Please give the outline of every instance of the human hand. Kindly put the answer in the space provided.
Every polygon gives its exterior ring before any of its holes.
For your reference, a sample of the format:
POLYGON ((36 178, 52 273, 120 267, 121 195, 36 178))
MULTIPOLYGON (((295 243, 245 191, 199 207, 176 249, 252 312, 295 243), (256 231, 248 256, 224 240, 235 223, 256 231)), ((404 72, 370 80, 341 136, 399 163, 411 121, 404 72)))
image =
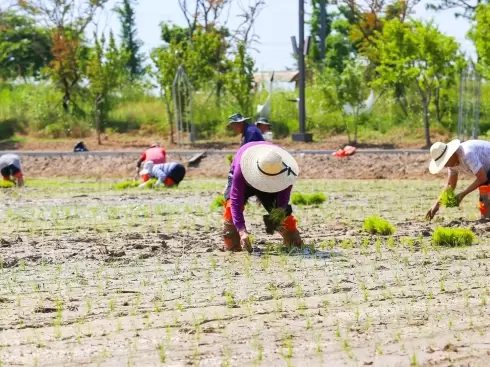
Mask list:
POLYGON ((464 192, 462 192, 458 194, 457 193, 456 197, 458 201, 458 207, 459 205, 462 201, 466 195, 464 192))
POLYGON ((438 201, 437 203, 434 204, 427 213, 426 215, 426 219, 430 220, 428 221, 432 220, 437 213, 439 209, 440 205, 438 201))
POLYGON ((240 232, 239 230, 240 239, 240 243, 243 249, 248 250, 246 251, 250 253, 252 252, 252 248, 249 236, 249 233, 245 230, 241 230, 240 232))

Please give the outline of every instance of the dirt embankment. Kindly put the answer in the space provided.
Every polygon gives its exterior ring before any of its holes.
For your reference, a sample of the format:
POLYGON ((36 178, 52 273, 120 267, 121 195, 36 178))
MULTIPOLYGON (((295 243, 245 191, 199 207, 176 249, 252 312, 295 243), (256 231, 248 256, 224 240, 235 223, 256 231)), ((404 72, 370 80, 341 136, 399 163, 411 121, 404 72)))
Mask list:
MULTIPOLYGON (((352 157, 341 159, 326 155, 312 155, 298 154, 294 156, 300 165, 302 178, 341 179, 421 179, 436 178, 428 173, 428 156, 424 154, 388 154, 384 155, 368 154, 359 154, 352 157)), ((135 165, 139 155, 133 156, 124 155, 116 156, 91 156, 93 155, 43 157, 23 155, 22 160, 26 177, 113 178, 129 178, 135 175, 135 165)), ((201 161, 198 167, 188 169, 187 177, 206 178, 225 178, 229 169, 225 154, 217 155, 209 155, 201 161)), ((169 154, 168 160, 183 162, 186 166, 189 156, 169 154)))

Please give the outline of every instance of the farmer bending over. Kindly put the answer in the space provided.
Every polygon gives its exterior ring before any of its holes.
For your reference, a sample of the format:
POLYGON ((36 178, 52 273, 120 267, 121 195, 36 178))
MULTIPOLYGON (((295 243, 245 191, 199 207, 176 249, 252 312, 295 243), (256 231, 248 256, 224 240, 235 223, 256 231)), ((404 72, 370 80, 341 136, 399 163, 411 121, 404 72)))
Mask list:
MULTIPOLYGON (((244 248, 251 253, 252 249, 243 214, 244 207, 250 197, 256 196, 270 215, 272 209, 280 208, 284 210, 283 222, 278 224, 283 227, 280 231, 285 245, 301 246, 301 239, 289 201, 292 187, 298 177, 299 171, 298 164, 290 154, 283 149, 268 142, 253 142, 245 145, 238 150, 231 165, 232 179, 225 192, 224 233, 225 247, 226 251, 240 251, 244 248)), ((273 218, 267 214, 264 218, 268 234, 272 234, 276 226, 272 223, 273 218)))
MULTIPOLYGON (((430 174, 437 174, 446 167, 448 168, 448 181, 443 190, 450 188, 455 189, 457 185, 459 174, 468 174, 476 177, 474 181, 464 190, 457 195, 458 202, 460 202, 470 193, 479 188, 481 194, 487 189, 489 184, 490 162, 490 142, 479 140, 470 140, 462 143, 456 139, 447 144, 440 142, 433 144, 430 150, 431 159, 429 167, 430 174)), ((428 219, 432 219, 439 210, 441 197, 440 196, 430 209, 426 215, 428 219)), ((481 195, 479 205, 482 214, 486 214, 488 208, 484 204, 481 195)))
POLYGON ((5 154, 0 157, 0 171, 5 181, 17 182, 15 183, 20 187, 24 185, 24 180, 22 170, 21 162, 19 156, 14 154, 5 154))
POLYGON ((136 166, 136 174, 140 171, 141 164, 146 161, 150 161, 154 164, 161 164, 166 163, 166 153, 165 149, 161 148, 159 143, 156 142, 151 144, 150 148, 145 151, 138 160, 136 166))
POLYGON ((147 181, 151 178, 157 178, 157 181, 154 186, 159 186, 163 183, 166 187, 170 187, 175 185, 178 186, 180 182, 184 179, 186 172, 185 167, 179 163, 175 162, 159 164, 154 165, 152 161, 146 161, 144 167, 144 169, 139 173, 143 183, 137 187, 141 188, 147 185, 147 181))

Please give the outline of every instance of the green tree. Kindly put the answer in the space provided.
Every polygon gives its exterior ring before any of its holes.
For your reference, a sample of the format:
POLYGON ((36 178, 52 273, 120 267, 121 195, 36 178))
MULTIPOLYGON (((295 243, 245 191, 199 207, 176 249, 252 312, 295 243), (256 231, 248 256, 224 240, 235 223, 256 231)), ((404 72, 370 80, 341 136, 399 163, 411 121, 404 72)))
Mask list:
POLYGON ((52 60, 51 45, 51 38, 47 29, 37 27, 33 19, 19 14, 13 11, 0 12, 0 78, 9 79, 13 79, 19 77, 25 78, 30 77, 39 77, 42 68, 48 65, 52 60))
POLYGON ((375 84, 385 87, 395 87, 397 83, 415 86, 423 106, 423 114, 426 144, 428 148, 431 144, 429 107, 437 90, 442 84, 454 83, 458 67, 458 45, 454 38, 442 34, 431 22, 425 23, 418 21, 404 22, 397 19, 385 23, 382 33, 378 33, 375 43, 379 54, 380 63, 377 68, 378 78, 375 84))
POLYGON ((63 93, 62 104, 64 112, 84 112, 76 105, 75 96, 83 77, 83 67, 88 53, 88 49, 85 38, 85 31, 87 27, 94 19, 98 11, 103 7, 107 0, 18 0, 19 6, 36 21, 43 22, 51 31, 53 61, 44 69, 54 85, 63 93))
POLYGON ((238 106, 240 111, 246 115, 250 115, 252 112, 252 96, 251 91, 253 86, 255 66, 254 61, 247 53, 246 45, 243 43, 239 43, 236 50, 233 55, 233 59, 230 60, 227 74, 225 76, 225 88, 228 94, 232 95, 238 106))
POLYGON ((370 93, 369 85, 366 79, 366 61, 358 58, 346 62, 343 70, 341 73, 337 70, 333 68, 326 68, 321 76, 320 81, 324 96, 329 105, 340 113, 345 123, 345 128, 349 142, 353 144, 357 143, 358 131, 358 126, 360 122, 366 115, 364 104, 370 93))
POLYGON ((485 78, 489 78, 490 74, 490 5, 486 4, 485 5, 481 4, 476 11, 475 20, 476 21, 469 33, 469 38, 474 42, 478 55, 480 56, 479 61, 479 70, 485 78))
POLYGON ((113 35, 111 31, 108 46, 103 36, 99 39, 94 33, 95 45, 90 51, 86 75, 89 82, 89 91, 93 104, 93 114, 98 140, 98 144, 101 144, 100 134, 104 127, 109 112, 112 106, 111 99, 113 92, 121 88, 127 76, 124 66, 127 64, 128 54, 124 48, 118 49, 113 35))
POLYGON ((144 70, 142 65, 143 61, 143 55, 139 52, 143 42, 137 38, 137 33, 135 15, 133 6, 137 2, 134 0, 123 0, 122 5, 115 8, 116 13, 118 14, 121 25, 121 32, 120 36, 122 41, 122 45, 129 55, 126 67, 129 72, 130 80, 133 81, 143 74, 144 70))

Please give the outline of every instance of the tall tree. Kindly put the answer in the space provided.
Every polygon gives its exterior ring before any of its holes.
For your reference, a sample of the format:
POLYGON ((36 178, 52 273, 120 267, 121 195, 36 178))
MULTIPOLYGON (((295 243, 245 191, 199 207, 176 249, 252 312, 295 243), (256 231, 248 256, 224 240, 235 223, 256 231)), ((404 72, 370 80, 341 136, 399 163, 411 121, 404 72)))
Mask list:
POLYGON ((32 18, 26 17, 11 10, 4 12, 0 12, 0 78, 8 79, 20 77, 24 78, 29 77, 39 77, 41 73, 41 69, 49 64, 52 59, 51 47, 52 47, 50 35, 48 30, 37 26, 32 18))
POLYGON ((116 13, 118 14, 121 25, 121 32, 120 36, 122 41, 122 45, 125 49, 129 56, 126 67, 129 72, 130 80, 133 81, 143 74, 144 69, 142 65, 143 61, 143 55, 139 52, 143 42, 137 38, 137 33, 134 6, 137 2, 134 0, 123 0, 121 5, 115 8, 116 13))
POLYGON ((251 92, 254 80, 253 75, 255 68, 254 61, 247 53, 247 49, 244 42, 238 44, 236 49, 233 54, 233 58, 229 62, 229 66, 228 71, 225 77, 225 87, 229 94, 232 95, 240 111, 246 115, 250 115, 252 111, 252 97, 251 92))
POLYGON ((359 58, 346 61, 341 73, 333 68, 325 68, 320 77, 323 93, 327 103, 341 114, 345 125, 345 130, 347 134, 349 142, 353 144, 357 143, 358 131, 358 126, 364 114, 364 103, 370 92, 367 76, 366 60, 359 58), (349 116, 345 110, 345 105, 351 105, 352 112, 349 116))
POLYGON ((90 51, 88 62, 86 75, 89 82, 89 90, 93 103, 93 113, 99 146, 101 143, 100 136, 107 118, 109 112, 111 108, 111 95, 116 89, 120 88, 127 74, 124 67, 127 63, 129 55, 124 48, 118 49, 113 35, 111 31, 109 38, 109 42, 107 46, 104 36, 99 39, 94 33, 95 45, 90 51))
POLYGON ((19 5, 28 14, 51 30, 53 60, 50 64, 47 73, 54 83, 63 93, 62 102, 63 110, 70 113, 70 106, 76 111, 81 111, 75 102, 74 93, 83 77, 83 65, 88 53, 84 35, 87 27, 93 20, 99 10, 103 7, 107 0, 18 0, 19 5))
POLYGON ((490 78, 490 4, 481 4, 476 11, 475 19, 475 23, 468 34, 470 39, 475 43, 476 50, 479 56, 479 70, 485 78, 490 78))
POLYGON ((425 23, 418 21, 414 21, 403 23, 398 18, 385 23, 383 30, 374 41, 379 53, 379 65, 377 69, 379 77, 375 83, 381 86, 392 87, 400 82, 406 85, 414 84, 418 92, 423 108, 423 115, 426 143, 427 147, 431 146, 429 106, 438 88, 442 83, 455 82, 459 56, 458 52, 459 46, 454 39, 443 34, 431 23, 425 23))

